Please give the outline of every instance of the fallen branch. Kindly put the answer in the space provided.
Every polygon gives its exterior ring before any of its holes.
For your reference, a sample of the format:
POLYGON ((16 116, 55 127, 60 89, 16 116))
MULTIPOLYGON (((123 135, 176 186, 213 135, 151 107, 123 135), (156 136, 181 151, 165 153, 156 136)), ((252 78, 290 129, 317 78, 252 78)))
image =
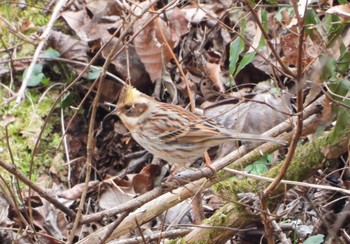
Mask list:
MULTIPOLYGON (((296 181, 302 181, 312 176, 317 169, 326 167, 327 157, 324 153, 324 149, 332 151, 332 158, 338 157, 348 150, 348 146, 350 135, 350 129, 344 132, 340 139, 336 141, 332 141, 332 133, 319 138, 312 142, 298 147, 284 179, 296 181)), ((259 220, 259 215, 254 216, 243 210, 241 206, 237 203, 229 203, 217 210, 212 217, 206 220, 203 224, 208 225, 222 225, 237 228, 248 223, 253 220, 259 220), (225 213, 224 219, 222 213, 225 213)), ((257 193, 261 192, 267 184, 255 179, 245 179, 239 180, 235 178, 219 184, 217 188, 222 196, 231 197, 235 197, 237 193, 242 191, 257 193)), ((232 231, 218 230, 213 231, 197 228, 184 238, 184 243, 199 243, 211 239, 211 243, 224 242, 232 236, 232 231), (215 235, 215 239, 208 238, 215 235)), ((280 184, 271 194, 274 201, 269 201, 268 209, 274 209, 284 195, 281 193, 285 192, 284 184, 280 184)), ((265 175, 270 178, 275 178, 283 164, 279 164, 268 171, 265 175)), ((308 129, 312 124, 308 124, 304 123, 304 129, 308 129)), ((339 188, 339 192, 350 193, 344 191, 339 188)))

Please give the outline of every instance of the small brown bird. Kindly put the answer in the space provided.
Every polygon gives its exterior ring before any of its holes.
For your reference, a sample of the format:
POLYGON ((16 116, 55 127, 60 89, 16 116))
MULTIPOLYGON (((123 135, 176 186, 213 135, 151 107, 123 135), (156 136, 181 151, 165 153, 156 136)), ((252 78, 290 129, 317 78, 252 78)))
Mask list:
POLYGON ((202 156, 204 152, 210 148, 221 144, 228 141, 242 140, 261 141, 268 141, 285 145, 285 141, 265 136, 251 134, 239 133, 226 128, 212 120, 210 120, 192 113, 178 106, 160 102, 140 92, 131 86, 127 85, 123 89, 120 95, 117 105, 117 114, 136 141, 149 152, 158 157, 171 163, 179 164, 182 166, 189 166, 193 161, 202 156))

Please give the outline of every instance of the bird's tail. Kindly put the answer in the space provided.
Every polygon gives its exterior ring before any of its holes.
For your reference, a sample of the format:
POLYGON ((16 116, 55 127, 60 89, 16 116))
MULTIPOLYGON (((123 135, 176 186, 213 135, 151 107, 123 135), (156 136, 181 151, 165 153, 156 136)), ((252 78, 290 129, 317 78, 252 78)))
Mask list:
POLYGON ((255 141, 274 142, 272 143, 280 144, 285 146, 289 143, 288 142, 271 137, 260 135, 244 133, 236 133, 231 136, 236 140, 240 140, 255 141))

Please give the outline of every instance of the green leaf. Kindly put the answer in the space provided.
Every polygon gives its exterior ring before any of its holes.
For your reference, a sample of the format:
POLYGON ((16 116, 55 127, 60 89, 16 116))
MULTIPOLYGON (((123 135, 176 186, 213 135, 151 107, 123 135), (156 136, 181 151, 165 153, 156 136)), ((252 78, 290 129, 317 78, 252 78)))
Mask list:
POLYGON ((229 72, 230 76, 233 76, 235 73, 238 60, 240 55, 244 49, 244 42, 241 37, 237 37, 230 45, 230 49, 229 68, 229 72))
POLYGON ((305 30, 306 32, 311 38, 313 40, 317 39, 318 41, 319 35, 322 36, 323 36, 329 33, 325 33, 320 22, 321 22, 317 14, 313 9, 309 8, 306 11, 304 20, 305 24, 305 30), (316 29, 318 33, 319 34, 315 36, 315 29, 316 29))
MULTIPOLYGON (((334 111, 336 111, 337 115, 337 120, 332 136, 332 140, 335 141, 342 136, 345 130, 349 130, 350 126, 350 111, 349 109, 342 106, 334 106, 334 111)), ((333 93, 334 93, 340 96, 333 96, 334 99, 343 103, 349 106, 350 104, 349 97, 350 99, 350 81, 345 78, 343 79, 337 79, 333 84, 329 86, 333 93), (343 99, 346 97, 348 99, 343 99)), ((335 79, 335 77, 332 78, 335 79)))
MULTIPOLYGON (((35 64, 31 75, 28 82, 27 86, 30 87, 34 87, 40 84, 45 77, 45 76, 42 72, 43 66, 40 64, 35 64)), ((22 78, 23 80, 26 75, 28 71, 28 67, 24 72, 22 78)))
POLYGON ((60 105, 61 108, 65 108, 71 105, 73 101, 73 97, 71 93, 70 92, 66 92, 68 93, 65 93, 61 100, 60 105))
POLYGON ((260 175, 268 171, 268 169, 265 163, 260 162, 256 162, 252 164, 247 166, 244 170, 247 172, 252 173, 250 174, 260 175))
MULTIPOLYGON (((269 26, 268 28, 269 21, 268 23, 268 12, 266 10, 262 10, 261 13, 261 17, 263 28, 265 32, 269 32, 268 31, 269 26)), ((259 42, 259 44, 257 48, 258 51, 262 50, 266 43, 265 37, 261 34, 261 38, 259 42)))
POLYGON ((271 164, 272 159, 272 155, 268 155, 258 160, 252 164, 251 164, 244 168, 245 171, 253 174, 260 175, 268 171, 268 167, 267 166, 271 164))
POLYGON ((270 87, 269 93, 273 94, 279 97, 283 94, 282 93, 281 88, 277 87, 272 87, 271 89, 270 87))
POLYGON ((44 57, 47 58, 56 58, 60 56, 60 53, 56 50, 52 48, 48 48, 44 53, 44 57))
POLYGON ((263 27, 266 32, 268 31, 269 24, 268 17, 268 10, 267 12, 264 8, 261 12, 261 19, 263 27))
POLYGON ((240 55, 243 51, 245 46, 244 40, 239 36, 242 36, 243 37, 245 32, 246 26, 246 20, 244 17, 242 20, 240 34, 230 45, 230 49, 229 66, 229 70, 230 80, 232 80, 232 77, 237 73, 236 71, 237 63, 239 59, 240 55))
POLYGON ((336 60, 329 56, 323 55, 321 56, 320 57, 320 62, 325 64, 321 72, 321 76, 320 77, 321 81, 327 81, 334 73, 336 69, 336 60))
POLYGON ((268 165, 272 164, 273 156, 272 154, 268 154, 266 157, 267 163, 268 165))
POLYGON ((44 77, 41 82, 43 85, 48 85, 50 82, 50 78, 48 77, 44 77))
POLYGON ((340 36, 341 36, 343 32, 345 27, 346 27, 346 23, 342 22, 339 16, 332 14, 326 14, 326 16, 324 22, 325 23, 324 26, 328 34, 327 39, 328 44, 330 44, 340 36))
POLYGON ((253 61, 254 57, 256 56, 256 52, 255 51, 250 53, 249 53, 244 56, 240 62, 239 65, 236 70, 235 74, 239 73, 244 67, 253 61))
POLYGON ((346 72, 348 72, 350 68, 350 54, 349 50, 345 49, 343 50, 342 51, 342 55, 339 60, 338 62, 338 66, 337 70, 339 73, 346 74, 346 72))
POLYGON ((336 141, 339 138, 344 134, 344 131, 349 130, 350 126, 350 110, 346 108, 342 107, 339 107, 338 112, 336 125, 335 125, 332 136, 332 141, 336 141))
MULTIPOLYGON (((329 85, 329 87, 333 93, 334 93, 340 96, 346 96, 350 90, 350 81, 345 78, 338 78, 335 76, 333 76, 332 79, 332 84, 329 85)), ((334 97, 334 99, 339 101, 339 100, 341 101, 344 99, 337 96, 334 97)), ((346 103, 346 101, 342 101, 344 102, 346 103)), ((349 103, 348 101, 347 103, 349 103)))
POLYGON ((88 80, 94 80, 98 78, 100 76, 101 72, 100 70, 95 68, 91 68, 88 75, 88 80))
POLYGON ((318 235, 311 236, 306 239, 303 243, 304 244, 322 244, 324 240, 324 235, 322 234, 316 234, 318 235))
POLYGON ((253 174, 260 175, 268 171, 268 165, 271 165, 273 157, 272 154, 269 154, 264 157, 256 161, 252 164, 247 166, 244 170, 253 174))
POLYGON ((261 163, 257 164, 256 163, 254 171, 251 173, 255 174, 260 175, 268 171, 268 169, 266 165, 267 164, 261 163))

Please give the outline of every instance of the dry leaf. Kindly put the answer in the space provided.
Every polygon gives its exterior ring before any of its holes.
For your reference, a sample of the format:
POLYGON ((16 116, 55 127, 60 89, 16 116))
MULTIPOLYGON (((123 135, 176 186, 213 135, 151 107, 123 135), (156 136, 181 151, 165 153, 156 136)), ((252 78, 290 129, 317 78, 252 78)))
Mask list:
MULTIPOLYGON (((280 37, 281 48, 283 51, 284 57, 284 61, 287 65, 296 67, 298 62, 298 56, 297 52, 299 43, 298 35, 294 33, 289 33, 280 37)), ((302 63, 302 66, 305 67, 317 57, 322 51, 322 46, 324 46, 320 43, 315 43, 308 37, 306 37, 306 39, 303 43, 303 54, 301 59, 302 63)))
POLYGON ((333 101, 332 101, 327 97, 323 100, 323 104, 322 115, 319 120, 320 125, 326 125, 332 122, 335 116, 334 112, 333 114, 333 109, 332 104, 333 106, 333 101))
POLYGON ((132 180, 132 184, 136 193, 138 193, 142 194, 153 189, 155 180, 155 178, 159 176, 161 172, 161 169, 159 165, 149 164, 144 167, 140 173, 134 176, 132 180))
MULTIPOLYGON (((86 23, 86 22, 91 21, 90 17, 87 15, 86 10, 82 10, 78 11, 66 11, 61 14, 62 18, 64 19, 71 29, 77 32, 78 29, 86 23)), ((76 34, 79 36, 79 33, 76 34)))
POLYGON ((326 12, 327 13, 335 14, 345 19, 346 20, 350 19, 350 3, 348 3, 346 4, 334 6, 328 9, 326 12))
MULTIPOLYGON (((253 101, 249 101, 237 104, 228 104, 212 106, 204 110, 204 114, 206 118, 212 118, 226 127, 238 132, 256 134, 260 134, 270 129, 281 122, 287 119, 288 115, 280 112, 290 113, 290 105, 288 97, 281 98, 269 93, 256 94, 252 99, 263 103, 258 103, 253 101), (269 107, 265 104, 271 105, 269 107)), ((217 157, 222 157, 232 150, 236 146, 233 144, 223 144, 217 157)))
POLYGON ((220 78, 221 69, 219 64, 213 63, 212 63, 205 61, 203 68, 204 71, 216 87, 218 88, 219 92, 224 93, 225 91, 224 85, 223 84, 220 78))
POLYGON ((99 199, 99 206, 103 209, 109 209, 123 203, 127 202, 133 198, 134 198, 135 194, 134 190, 133 192, 133 187, 129 184, 131 183, 129 181, 127 186, 121 186, 117 183, 114 187, 107 187, 107 189, 102 192, 99 199))
POLYGON ((171 13, 167 12, 167 18, 172 20, 169 25, 162 19, 158 17, 153 21, 146 25, 150 19, 154 17, 151 13, 146 13, 138 20, 136 22, 133 29, 134 33, 141 32, 137 36, 134 41, 136 51, 147 70, 153 82, 162 75, 162 65, 166 65, 172 58, 171 52, 165 44, 165 40, 172 49, 179 40, 181 35, 183 35, 187 30, 184 26, 184 15, 178 10, 171 13), (164 41, 161 33, 163 33, 165 39, 164 41))
MULTIPOLYGON (((79 198, 80 198, 85 186, 85 183, 80 183, 69 189, 57 195, 59 196, 59 197, 71 200, 76 200, 79 198)), ((90 181, 88 184, 88 191, 90 191, 96 187, 99 183, 99 181, 90 181)))
MULTIPOLYGON (((90 62, 89 61, 89 59, 87 55, 88 49, 86 42, 79 40, 73 38, 72 36, 64 34, 61 32, 55 31, 51 31, 51 34, 49 40, 49 45, 58 51, 61 55, 61 57, 63 57, 70 60, 74 60, 86 63, 90 62)), ((80 65, 76 68, 81 69, 80 65)))
POLYGON ((86 7, 95 15, 101 12, 101 10, 106 9, 106 8, 110 2, 114 2, 115 1, 105 0, 87 0, 86 3, 86 7))
POLYGON ((166 23, 162 19, 158 18, 146 26, 143 25, 153 16, 151 14, 147 13, 140 19, 135 23, 134 28, 135 33, 142 29, 139 35, 135 38, 134 42, 136 51, 144 65, 150 76, 153 82, 161 76, 163 63, 162 56, 162 52, 163 54, 165 64, 169 62, 172 57, 170 52, 165 44, 159 32, 157 22, 158 22, 161 29, 170 47, 172 48, 173 44, 170 30, 166 23))
POLYGON ((191 205, 189 201, 183 201, 173 207, 169 208, 166 212, 166 214, 161 215, 161 220, 160 222, 166 225, 170 225, 187 224, 192 224, 192 217, 190 212, 191 208, 191 205))
MULTIPOLYGON (((128 51, 129 57, 127 57, 125 49, 117 56, 111 61, 112 67, 111 71, 117 75, 122 79, 125 80, 127 79, 128 69, 130 67, 130 74, 131 84, 139 90, 147 93, 149 89, 153 88, 149 75, 135 50, 134 46, 130 44, 128 47, 128 51), (127 65, 127 58, 129 58, 129 67, 127 65)), ((107 58, 108 55, 110 55, 111 50, 117 40, 113 39, 102 51, 102 57, 107 58)), ((121 44, 118 49, 123 48, 121 44)))
POLYGON ((205 100, 206 101, 210 100, 212 101, 216 99, 220 94, 217 90, 217 88, 216 90, 212 81, 208 79, 204 79, 200 84, 200 90, 205 100))

